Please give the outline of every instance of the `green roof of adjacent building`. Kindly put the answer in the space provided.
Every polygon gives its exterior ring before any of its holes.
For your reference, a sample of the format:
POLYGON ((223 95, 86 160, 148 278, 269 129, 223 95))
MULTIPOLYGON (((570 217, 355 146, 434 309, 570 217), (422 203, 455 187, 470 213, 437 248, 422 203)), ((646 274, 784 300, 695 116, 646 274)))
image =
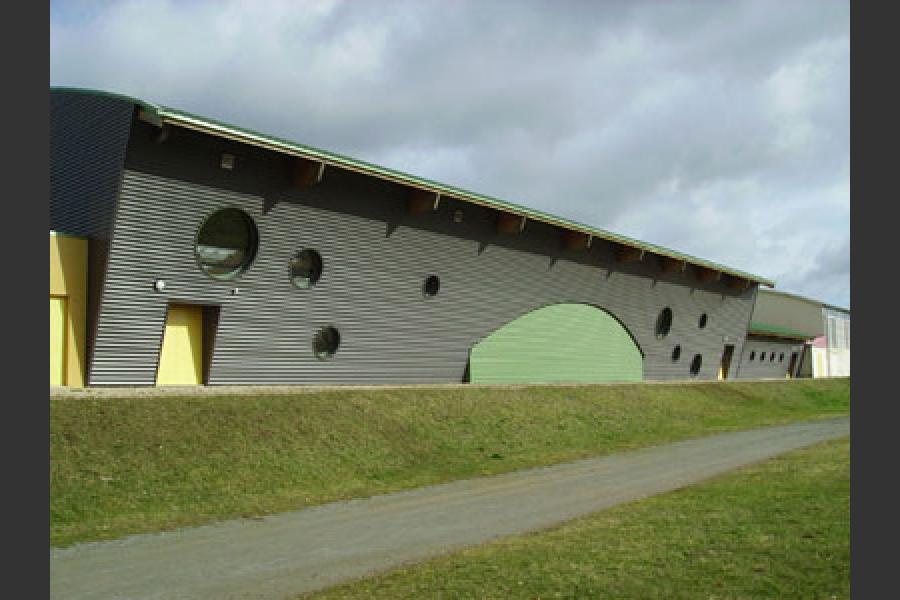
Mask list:
POLYGON ((64 91, 107 96, 122 99, 142 108, 142 118, 161 126, 165 124, 192 129, 264 148, 321 162, 329 166, 335 166, 457 199, 492 208, 645 251, 772 287, 776 284, 769 279, 657 245, 645 242, 526 207, 501 199, 473 192, 371 163, 301 144, 285 139, 239 127, 177 109, 155 104, 133 97, 104 91, 69 87, 51 87, 51 91, 64 91))
POLYGON ((749 324, 748 333, 776 337, 781 337, 795 339, 811 339, 819 336, 817 333, 802 332, 797 330, 766 323, 753 321, 749 324))

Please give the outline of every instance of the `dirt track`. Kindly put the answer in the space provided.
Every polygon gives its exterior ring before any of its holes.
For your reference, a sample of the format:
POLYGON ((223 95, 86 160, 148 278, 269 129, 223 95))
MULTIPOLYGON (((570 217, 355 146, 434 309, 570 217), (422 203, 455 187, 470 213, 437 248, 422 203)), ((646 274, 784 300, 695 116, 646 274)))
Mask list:
POLYGON ((844 417, 718 435, 572 463, 440 485, 366 499, 337 503, 259 519, 236 521, 178 531, 51 550, 51 598, 93 598, 168 599, 288 598, 405 562, 425 558, 457 548, 540 528, 635 499, 683 487, 735 468, 825 440, 850 435, 850 418, 844 417))

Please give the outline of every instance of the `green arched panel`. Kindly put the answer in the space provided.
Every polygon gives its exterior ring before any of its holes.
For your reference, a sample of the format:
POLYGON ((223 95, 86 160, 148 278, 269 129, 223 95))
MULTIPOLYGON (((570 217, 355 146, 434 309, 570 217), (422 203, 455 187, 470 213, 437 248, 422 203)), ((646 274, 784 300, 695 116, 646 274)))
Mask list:
POLYGON ((475 383, 531 383, 578 382, 641 381, 643 376, 643 356, 630 334, 615 318, 605 311, 585 304, 557 304, 534 310, 505 325, 482 340, 470 350, 470 382, 475 383))

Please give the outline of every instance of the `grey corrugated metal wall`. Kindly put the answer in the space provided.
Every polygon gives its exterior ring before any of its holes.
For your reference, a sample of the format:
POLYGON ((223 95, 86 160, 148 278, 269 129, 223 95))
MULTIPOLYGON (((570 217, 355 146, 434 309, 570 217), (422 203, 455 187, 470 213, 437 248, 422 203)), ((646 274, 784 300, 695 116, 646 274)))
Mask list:
POLYGON ((406 190, 398 186, 340 170, 328 170, 322 183, 306 190, 289 190, 289 158, 180 130, 163 144, 153 143, 156 130, 139 122, 134 128, 122 184, 90 383, 97 385, 153 385, 167 302, 187 302, 222 306, 210 376, 212 384, 453 382, 462 380, 470 347, 489 332, 535 308, 558 302, 582 302, 605 308, 623 322, 645 351, 644 374, 648 379, 687 379, 693 354, 703 354, 702 379, 715 379, 724 342, 741 348, 756 290, 755 285, 740 294, 717 282, 701 283, 688 275, 662 273, 655 265, 615 263, 606 244, 597 243, 588 251, 563 251, 557 229, 530 222, 521 236, 495 235, 492 211, 448 200, 434 213, 416 217, 405 213, 406 190), (232 283, 210 279, 199 270, 194 255, 194 238, 205 216, 228 205, 242 208, 254 218, 259 229, 259 251, 252 267, 232 283), (305 246, 317 249, 325 260, 325 273, 314 289, 298 290, 288 284, 287 260, 305 246), (341 347, 332 361, 316 361, 311 350, 312 335, 323 325, 333 325, 341 331, 341 347), (658 341, 653 333, 657 315, 664 306, 672 306, 675 316, 670 335, 658 341), (441 276, 441 291, 435 298, 422 298, 422 280, 431 273, 441 276), (222 171, 217 164, 222 150, 237 155, 235 171, 222 171), (153 292, 152 282, 159 277, 167 282, 164 293, 153 292), (453 224, 451 214, 458 207, 465 212, 464 222, 453 224), (703 311, 710 315, 706 329, 699 329, 696 322, 703 311), (669 358, 675 344, 683 346, 680 362, 669 358))
POLYGON ((113 217, 135 107, 131 102, 116 98, 52 89, 50 93, 50 184, 49 213, 51 230, 90 238, 88 256, 88 284, 86 349, 89 372, 93 352, 113 217))
POLYGON ((766 290, 761 290, 758 295, 751 318, 751 321, 801 332, 813 338, 824 334, 824 327, 821 315, 822 309, 821 304, 807 299, 766 290))
POLYGON ((122 99, 62 91, 50 91, 50 228, 69 234, 108 240, 120 176, 124 162, 134 105, 122 99))
POLYGON ((798 368, 803 348, 803 342, 751 335, 746 338, 740 358, 740 366, 738 378, 743 379, 783 378, 787 375, 790 364, 791 353, 798 352, 798 368), (760 355, 763 351, 766 355, 765 361, 760 361, 760 355), (775 360, 770 360, 770 355, 774 352, 776 356, 775 360), (752 351, 755 355, 754 360, 748 359, 752 351), (784 356, 783 362, 779 358, 783 352, 784 356))

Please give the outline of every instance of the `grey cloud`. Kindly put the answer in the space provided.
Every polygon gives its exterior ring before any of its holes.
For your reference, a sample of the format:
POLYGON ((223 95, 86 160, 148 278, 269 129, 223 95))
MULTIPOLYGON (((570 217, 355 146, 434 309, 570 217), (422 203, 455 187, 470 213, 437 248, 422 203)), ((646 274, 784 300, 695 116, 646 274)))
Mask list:
POLYGON ((771 2, 747 0, 732 2, 314 2, 246 2, 94 2, 51 6, 51 83, 113 89, 493 195, 766 275, 806 289, 816 289, 816 276, 833 280, 821 293, 849 296, 849 276, 810 270, 806 279, 794 277, 796 262, 818 253, 818 239, 849 239, 849 2, 771 2))

